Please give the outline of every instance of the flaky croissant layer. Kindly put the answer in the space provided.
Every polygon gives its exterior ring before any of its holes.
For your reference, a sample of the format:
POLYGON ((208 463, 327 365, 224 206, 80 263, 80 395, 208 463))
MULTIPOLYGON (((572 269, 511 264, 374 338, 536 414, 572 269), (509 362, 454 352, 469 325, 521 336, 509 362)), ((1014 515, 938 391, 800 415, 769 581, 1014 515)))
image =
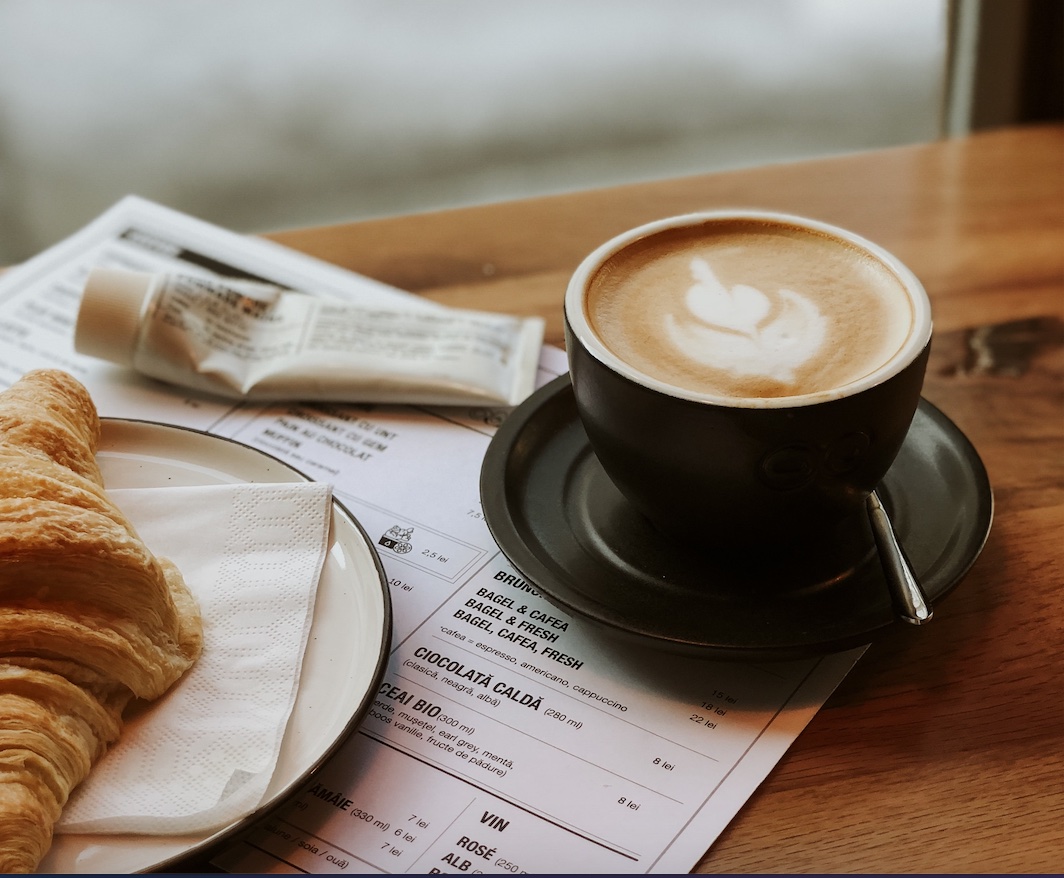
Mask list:
POLYGON ((152 554, 128 520, 107 496, 96 459, 101 425, 89 393, 75 378, 59 370, 31 371, 0 395, 0 872, 33 872, 51 845, 53 829, 70 794, 120 734, 122 713, 132 698, 155 699, 169 689, 196 660, 202 649, 202 628, 198 608, 175 565, 152 554))

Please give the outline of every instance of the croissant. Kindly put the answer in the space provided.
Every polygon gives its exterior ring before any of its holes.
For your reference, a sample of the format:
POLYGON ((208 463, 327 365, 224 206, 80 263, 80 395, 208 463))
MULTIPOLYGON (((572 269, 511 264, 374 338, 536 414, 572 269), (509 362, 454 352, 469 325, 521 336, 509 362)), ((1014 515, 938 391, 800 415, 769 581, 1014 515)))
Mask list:
POLYGON ((0 872, 32 872, 51 846, 53 829, 71 792, 121 733, 123 711, 133 699, 156 700, 190 668, 202 651, 202 627, 198 608, 175 565, 152 554, 123 513, 107 498, 96 456, 101 424, 89 393, 74 377, 60 370, 35 370, 0 394, 0 872))

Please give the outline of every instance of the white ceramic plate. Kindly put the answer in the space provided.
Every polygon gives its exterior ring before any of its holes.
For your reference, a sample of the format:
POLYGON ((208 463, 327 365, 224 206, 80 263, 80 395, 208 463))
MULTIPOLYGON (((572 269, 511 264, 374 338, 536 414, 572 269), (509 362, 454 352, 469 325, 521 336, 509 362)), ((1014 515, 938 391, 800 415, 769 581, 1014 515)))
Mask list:
MULTIPOLYGON (((243 829, 292 792, 342 743, 363 719, 382 678, 390 648, 392 617, 386 576, 370 540, 356 519, 339 503, 334 500, 328 553, 324 563, 296 702, 281 747, 278 764, 260 809, 229 827, 204 836, 57 835, 39 871, 53 873, 117 873, 150 870, 197 851, 243 829)), ((102 439, 97 456, 108 488, 307 481, 305 476, 282 462, 256 449, 202 432, 147 422, 104 418, 102 439)))

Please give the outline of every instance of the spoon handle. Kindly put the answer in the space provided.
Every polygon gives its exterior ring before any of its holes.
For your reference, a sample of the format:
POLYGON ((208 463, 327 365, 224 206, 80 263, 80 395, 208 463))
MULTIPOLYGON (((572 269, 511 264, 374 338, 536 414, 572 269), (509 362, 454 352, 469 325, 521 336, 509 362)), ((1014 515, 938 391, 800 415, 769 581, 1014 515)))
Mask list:
POLYGON ((896 609, 903 620, 915 625, 924 624, 932 619, 933 611, 929 600, 924 593, 901 547, 889 518, 876 491, 872 491, 867 500, 868 515, 881 562, 896 609))

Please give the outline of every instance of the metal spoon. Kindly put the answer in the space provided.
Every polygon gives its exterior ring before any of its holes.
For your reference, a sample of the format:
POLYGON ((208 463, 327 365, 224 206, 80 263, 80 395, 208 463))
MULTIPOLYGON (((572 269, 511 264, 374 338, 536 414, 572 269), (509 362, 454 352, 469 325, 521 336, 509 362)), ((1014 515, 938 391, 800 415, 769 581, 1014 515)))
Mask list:
POLYGON ((888 516, 875 490, 867 497, 867 510, 878 552, 896 610, 905 621, 915 625, 922 625, 929 621, 933 614, 931 603, 923 591, 901 547, 888 516))

